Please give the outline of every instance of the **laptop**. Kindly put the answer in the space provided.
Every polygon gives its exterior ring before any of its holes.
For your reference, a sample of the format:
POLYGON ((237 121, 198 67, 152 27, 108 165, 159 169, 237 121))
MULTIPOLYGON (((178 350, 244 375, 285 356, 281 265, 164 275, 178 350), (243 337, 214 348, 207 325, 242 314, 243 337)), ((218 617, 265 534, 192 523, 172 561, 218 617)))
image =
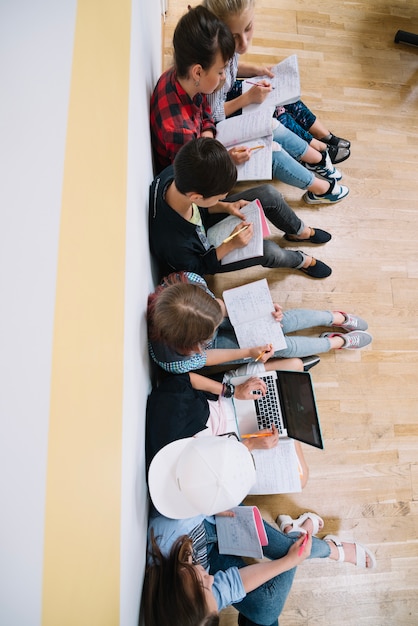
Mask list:
MULTIPOLYGON (((266 396, 259 395, 254 401, 234 399, 237 426, 239 435, 252 433, 265 428, 270 428, 273 423, 278 427, 280 437, 286 437, 294 439, 321 449, 324 448, 320 425, 311 377, 309 372, 286 371, 279 370, 256 375, 265 381, 267 388, 266 396)), ((250 376, 246 375, 231 378, 231 383, 237 385, 246 381, 250 376)))

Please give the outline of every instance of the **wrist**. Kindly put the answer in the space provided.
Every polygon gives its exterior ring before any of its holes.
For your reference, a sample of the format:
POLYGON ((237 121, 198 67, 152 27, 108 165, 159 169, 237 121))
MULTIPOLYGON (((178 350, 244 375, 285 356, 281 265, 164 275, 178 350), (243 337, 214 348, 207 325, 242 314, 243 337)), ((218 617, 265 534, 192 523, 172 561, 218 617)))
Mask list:
POLYGON ((228 399, 233 397, 235 392, 235 386, 231 383, 223 383, 222 385, 222 389, 221 393, 222 397, 224 397, 228 399))
POLYGON ((223 243, 219 245, 216 249, 216 254, 218 261, 220 261, 230 252, 234 249, 229 242, 226 243, 223 243))

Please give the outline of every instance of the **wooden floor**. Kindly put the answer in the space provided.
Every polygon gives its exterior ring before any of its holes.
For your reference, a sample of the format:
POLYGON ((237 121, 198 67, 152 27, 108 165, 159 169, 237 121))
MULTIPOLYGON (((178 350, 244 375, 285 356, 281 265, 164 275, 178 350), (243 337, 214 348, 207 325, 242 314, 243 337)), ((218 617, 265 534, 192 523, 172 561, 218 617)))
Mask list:
MULTIPOLYGON (((307 224, 328 229, 333 235, 332 241, 314 253, 333 267, 333 275, 319 282, 294 272, 257 268, 215 278, 213 286, 219 296, 224 288, 266 276, 275 300, 286 307, 335 308, 355 312, 367 319, 374 338, 372 346, 360 352, 341 351, 322 356, 321 363, 312 371, 326 447, 324 451, 304 449, 310 466, 310 481, 302 494, 252 498, 270 520, 280 513, 298 514, 309 509, 324 516, 326 531, 365 542, 375 551, 379 566, 374 572, 365 572, 348 565, 322 561, 305 562, 298 570, 293 588, 280 619, 281 626, 324 626, 344 624, 348 626, 410 626, 418 624, 418 142, 418 48, 393 43, 397 29, 418 32, 418 2, 410 0, 372 0, 336 2, 332 0, 258 0, 255 36, 249 57, 271 64, 297 51, 299 61, 303 99, 335 133, 352 140, 352 157, 340 166, 351 194, 337 206, 308 207, 301 199, 302 192, 281 183, 275 183, 297 213, 307 224)), ((165 64, 169 61, 172 27, 186 8, 184 1, 170 0, 166 28, 165 64)), ((236 624, 236 610, 228 609, 222 617, 222 626, 236 624)))

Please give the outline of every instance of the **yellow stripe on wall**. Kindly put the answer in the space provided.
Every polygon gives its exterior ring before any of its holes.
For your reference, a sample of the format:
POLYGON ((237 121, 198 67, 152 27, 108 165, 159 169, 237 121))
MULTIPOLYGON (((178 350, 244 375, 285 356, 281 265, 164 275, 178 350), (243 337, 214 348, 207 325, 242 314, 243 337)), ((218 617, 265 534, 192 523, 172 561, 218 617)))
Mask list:
POLYGON ((62 201, 53 349, 52 382, 47 477, 42 622, 43 626, 114 626, 119 623, 122 404, 123 372, 125 241, 125 217, 127 166, 130 24, 130 0, 78 0, 62 201))

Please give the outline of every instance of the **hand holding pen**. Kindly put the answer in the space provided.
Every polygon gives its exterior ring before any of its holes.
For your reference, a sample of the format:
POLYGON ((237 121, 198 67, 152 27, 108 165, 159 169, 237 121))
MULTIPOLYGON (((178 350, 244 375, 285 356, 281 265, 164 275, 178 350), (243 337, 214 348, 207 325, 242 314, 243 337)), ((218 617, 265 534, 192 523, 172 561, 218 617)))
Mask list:
POLYGON ((268 95, 274 88, 268 80, 263 79, 259 81, 249 80, 244 81, 248 84, 253 86, 245 93, 250 104, 261 104, 266 99, 268 95))
POLYGON ((253 236, 253 232, 252 223, 244 222, 235 227, 235 228, 230 235, 223 240, 221 244, 226 244, 234 240, 235 240, 234 248, 243 247, 247 245, 253 236))
POLYGON ((244 146, 236 146, 232 148, 229 152, 232 159, 237 166, 241 165, 248 161, 252 156, 258 154, 258 152, 265 148, 265 144, 259 144, 250 147, 244 146))
POLYGON ((245 80, 247 81, 244 81, 248 84, 254 85, 258 87, 267 88, 270 90, 274 90, 275 88, 276 87, 272 86, 270 82, 264 79, 260 81, 245 80))
POLYGON ((309 532, 306 532, 299 549, 298 552, 298 557, 302 556, 304 550, 309 539, 309 532))
POLYGON ((257 432, 245 434, 241 435, 241 440, 250 450, 255 449, 269 449, 273 448, 277 446, 279 442, 279 435, 277 427, 273 424, 270 429, 261 430, 257 432))
POLYGON ((302 562, 309 556, 311 552, 312 542, 312 537, 309 532, 305 534, 300 536, 291 547, 288 552, 288 555, 292 557, 293 566, 297 566, 302 562))
POLYGON ((261 360, 264 363, 270 358, 272 357, 274 353, 273 346, 272 344, 267 344, 258 354, 254 359, 255 363, 261 360))

